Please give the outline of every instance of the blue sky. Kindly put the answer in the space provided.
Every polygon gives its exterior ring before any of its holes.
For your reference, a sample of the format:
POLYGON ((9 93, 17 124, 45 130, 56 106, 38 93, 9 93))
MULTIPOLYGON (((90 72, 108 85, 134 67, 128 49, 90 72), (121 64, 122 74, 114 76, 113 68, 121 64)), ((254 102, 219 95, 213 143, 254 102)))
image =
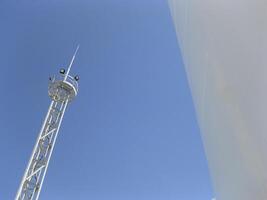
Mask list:
POLYGON ((206 161, 194 109, 167 2, 163 0, 137 0, 133 1, 119 0, 81 0, 13 1, 1 0, 0 5, 0 21, 1 27, 0 42, 1 72, 0 87, 1 91, 0 106, 0 154, 1 158, 0 175, 0 199, 6 200, 13 199, 20 182, 50 101, 47 95, 48 76, 58 73, 59 68, 67 66, 78 42, 81 46, 71 73, 80 75, 80 90, 77 97, 67 110, 51 161, 40 198, 42 200, 167 200, 204 200, 212 198, 212 190, 206 161))

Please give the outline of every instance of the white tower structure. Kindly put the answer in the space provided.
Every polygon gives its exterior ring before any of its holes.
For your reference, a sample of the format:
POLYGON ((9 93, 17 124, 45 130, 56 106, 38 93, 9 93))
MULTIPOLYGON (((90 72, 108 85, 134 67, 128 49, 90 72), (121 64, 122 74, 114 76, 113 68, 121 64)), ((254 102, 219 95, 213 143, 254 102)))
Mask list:
POLYGON ((266 89, 267 83, 267 1, 261 0, 168 0, 171 10, 183 59, 196 108, 198 120, 202 133, 203 141, 208 161, 215 192, 216 200, 267 200, 267 127, 266 117, 267 109, 267 93, 266 89))
POLYGON ((65 69, 61 69, 60 72, 61 76, 58 78, 50 78, 48 93, 52 100, 45 119, 35 145, 27 167, 18 190, 15 200, 38 200, 42 186, 47 170, 53 149, 54 148, 58 133, 61 124, 66 108, 70 101, 74 99, 77 94, 78 90, 78 76, 72 77, 74 76, 69 75, 71 68, 77 52, 80 46, 78 46, 73 56, 67 71, 65 69))

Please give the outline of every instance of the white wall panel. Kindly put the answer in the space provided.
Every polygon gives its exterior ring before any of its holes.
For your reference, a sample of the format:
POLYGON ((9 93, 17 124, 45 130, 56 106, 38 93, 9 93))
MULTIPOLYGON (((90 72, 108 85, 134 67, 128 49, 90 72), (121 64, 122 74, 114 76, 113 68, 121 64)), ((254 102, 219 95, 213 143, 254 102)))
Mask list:
POLYGON ((192 92, 200 126, 202 131, 202 136, 214 185, 217 200, 267 200, 267 194, 267 0, 169 0, 170 7, 177 33, 178 39, 192 92))

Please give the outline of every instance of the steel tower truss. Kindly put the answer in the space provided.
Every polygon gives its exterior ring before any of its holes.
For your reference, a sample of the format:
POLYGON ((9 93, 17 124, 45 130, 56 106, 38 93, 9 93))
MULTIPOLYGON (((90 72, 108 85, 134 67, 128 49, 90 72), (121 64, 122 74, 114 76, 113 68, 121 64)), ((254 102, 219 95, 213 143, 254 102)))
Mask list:
POLYGON ((16 196, 15 200, 38 200, 44 179, 55 144, 58 134, 59 129, 67 106, 70 101, 77 95, 78 89, 78 76, 73 77, 69 75, 69 72, 79 47, 77 48, 66 73, 64 69, 60 70, 61 77, 57 79, 56 78, 50 79, 50 81, 48 93, 52 100, 42 127, 27 167, 19 188, 16 196))

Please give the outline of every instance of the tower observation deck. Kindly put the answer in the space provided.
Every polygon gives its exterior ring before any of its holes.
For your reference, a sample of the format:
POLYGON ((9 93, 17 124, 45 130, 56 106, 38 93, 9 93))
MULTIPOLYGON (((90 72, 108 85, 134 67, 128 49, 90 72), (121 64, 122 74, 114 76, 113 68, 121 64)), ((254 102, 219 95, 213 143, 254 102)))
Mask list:
POLYGON ((64 114, 67 106, 76 96, 78 92, 78 84, 79 76, 73 76, 69 75, 69 73, 71 68, 77 52, 80 46, 78 46, 73 56, 69 66, 67 70, 63 69, 60 70, 60 76, 56 76, 48 80, 50 80, 48 89, 48 93, 51 99, 52 100, 38 137, 31 156, 17 193, 15 200, 38 200, 42 186, 47 170, 49 163, 55 144, 64 114))

